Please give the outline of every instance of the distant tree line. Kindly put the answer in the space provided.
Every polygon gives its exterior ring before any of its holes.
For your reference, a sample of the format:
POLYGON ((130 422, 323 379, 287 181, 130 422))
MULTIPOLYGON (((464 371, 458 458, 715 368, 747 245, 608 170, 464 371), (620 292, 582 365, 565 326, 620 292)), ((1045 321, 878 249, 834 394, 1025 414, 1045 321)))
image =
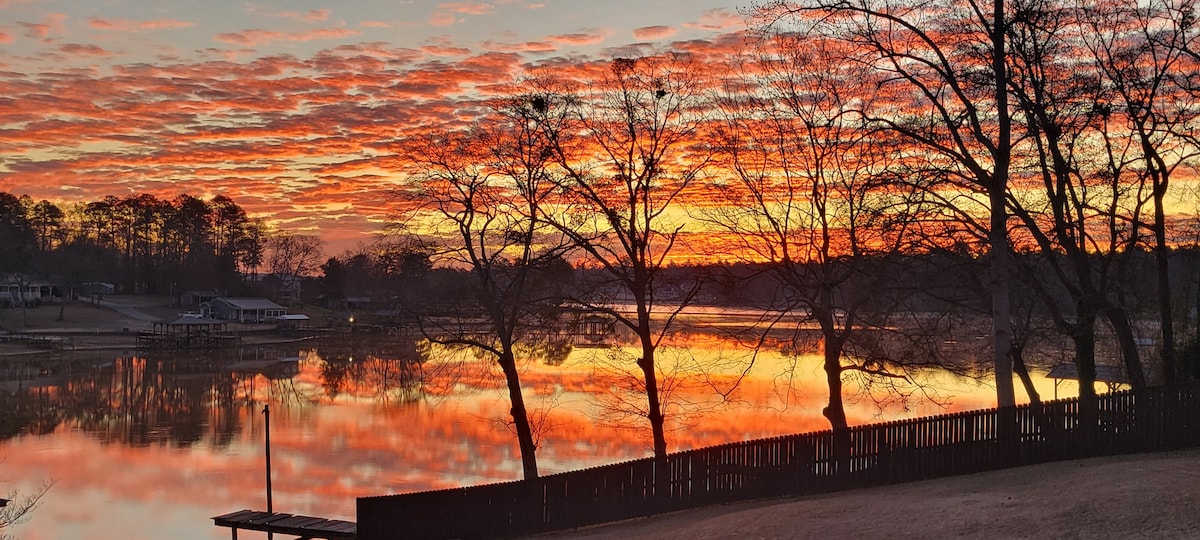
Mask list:
POLYGON ((0 275, 23 275, 56 282, 67 288, 89 282, 111 283, 121 292, 165 295, 195 289, 238 291, 247 285, 242 275, 257 273, 264 266, 271 238, 279 238, 260 220, 250 219, 238 204, 221 194, 206 200, 184 194, 167 201, 145 193, 123 197, 108 196, 98 201, 60 205, 50 201, 0 192, 0 275))

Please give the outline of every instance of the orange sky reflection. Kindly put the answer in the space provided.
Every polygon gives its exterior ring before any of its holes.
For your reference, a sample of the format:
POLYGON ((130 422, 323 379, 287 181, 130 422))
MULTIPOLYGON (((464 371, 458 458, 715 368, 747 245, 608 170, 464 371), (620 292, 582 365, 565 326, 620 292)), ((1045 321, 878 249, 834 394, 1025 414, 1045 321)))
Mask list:
MULTIPOLYGON (((298 373, 286 380, 247 375, 236 376, 234 398, 210 399, 209 423, 238 426, 226 445, 210 432, 186 447, 165 440, 132 446, 111 438, 109 443, 72 420, 44 436, 23 435, 1 442, 6 459, 0 479, 26 492, 49 478, 56 482, 33 521, 11 531, 30 540, 62 538, 227 538, 228 532, 211 525, 210 517, 240 508, 265 508, 262 404, 271 403, 274 504, 277 510, 353 520, 355 497, 432 489, 518 479, 521 473, 515 440, 503 424, 509 407, 503 389, 474 368, 452 382, 455 392, 406 401, 370 388, 366 378, 331 398, 326 391, 320 353, 302 353, 298 373)), ((781 378, 789 358, 769 350, 760 355, 751 375, 725 400, 698 385, 680 384, 674 399, 706 411, 672 424, 668 442, 673 451, 753 438, 824 429, 829 426, 819 413, 826 399, 817 357, 801 356, 792 377, 794 387, 788 393, 781 378)), ((624 429, 605 426, 595 395, 621 380, 605 372, 600 359, 612 356, 607 349, 575 349, 559 367, 530 361, 523 377, 531 410, 547 412, 550 430, 542 434, 538 456, 541 473, 548 474, 650 455, 645 425, 624 429)), ((848 403, 848 415, 854 424, 988 407, 995 401, 992 386, 943 374, 929 391, 947 406, 922 398, 903 405, 862 399, 848 403)), ((689 339, 689 356, 667 348, 662 355, 665 363, 683 358, 714 366, 713 380, 729 382, 740 360, 721 339, 689 339)), ((369 356, 356 362, 381 372, 386 362, 369 356)), ((1053 396, 1053 381, 1037 376, 1043 395, 1053 396)), ((125 386, 132 378, 126 374, 112 377, 125 386)), ((448 371, 434 372, 431 377, 448 377, 448 371)), ((114 396, 130 394, 124 386, 114 396)), ((140 359, 128 364, 141 369, 140 359)), ((1064 386, 1059 395, 1073 392, 1064 386)))

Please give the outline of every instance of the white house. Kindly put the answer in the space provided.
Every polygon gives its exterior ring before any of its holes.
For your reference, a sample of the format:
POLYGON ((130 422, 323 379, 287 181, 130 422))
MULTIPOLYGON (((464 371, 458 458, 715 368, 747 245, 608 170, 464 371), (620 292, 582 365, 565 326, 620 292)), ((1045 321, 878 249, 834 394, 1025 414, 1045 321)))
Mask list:
POLYGON ((220 320, 241 322, 245 323, 250 322, 258 323, 276 319, 286 314, 286 308, 269 300, 259 297, 218 297, 201 305, 201 312, 205 316, 220 320))
POLYGON ((29 280, 27 276, 16 274, 9 274, 0 279, 0 306, 35 305, 47 301, 56 294, 54 284, 46 282, 29 280))

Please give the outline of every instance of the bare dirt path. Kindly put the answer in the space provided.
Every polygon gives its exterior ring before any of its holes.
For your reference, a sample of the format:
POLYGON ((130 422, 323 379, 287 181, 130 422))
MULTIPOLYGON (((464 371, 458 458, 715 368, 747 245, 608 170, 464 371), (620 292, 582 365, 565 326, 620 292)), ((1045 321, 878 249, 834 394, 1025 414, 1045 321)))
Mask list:
POLYGON ((816 496, 725 505, 538 537, 542 538, 694 540, 726 538, 765 539, 820 538, 838 539, 914 538, 1047 539, 1073 538, 1086 539, 1194 539, 1200 536, 1200 449, 1184 451, 1100 458, 1045 464, 957 477, 816 496))

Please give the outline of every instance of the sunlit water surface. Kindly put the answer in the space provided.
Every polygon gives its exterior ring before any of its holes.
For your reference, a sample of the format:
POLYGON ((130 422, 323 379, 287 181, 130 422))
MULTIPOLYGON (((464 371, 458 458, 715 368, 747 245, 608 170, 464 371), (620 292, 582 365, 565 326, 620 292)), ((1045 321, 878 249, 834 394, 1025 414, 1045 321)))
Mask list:
MULTIPOLYGON (((515 437, 507 426, 509 406, 501 380, 482 358, 405 340, 366 338, 349 345, 267 346, 221 355, 143 356, 110 352, 76 353, 69 371, 60 367, 33 380, 4 382, 4 440, 0 442, 0 489, 32 493, 46 480, 54 483, 30 521, 7 531, 25 539, 225 539, 230 532, 212 525, 211 517, 244 508, 265 509, 264 406, 269 406, 274 510, 354 520, 355 497, 406 492, 520 479, 521 470, 515 437)), ((744 347, 711 331, 675 335, 661 355, 671 424, 668 439, 671 451, 829 428, 820 412, 827 399, 818 351, 792 356, 777 342, 758 354, 751 369, 744 347)), ((624 391, 637 381, 613 370, 632 367, 633 348, 559 345, 527 351, 523 380, 527 401, 540 432, 538 466, 544 475, 651 455, 647 427, 627 410, 642 401, 624 391)), ((882 389, 866 395, 851 378, 847 411, 852 425, 988 407, 995 402, 992 382, 927 370, 916 374, 923 388, 903 387, 907 400, 882 389)), ((1043 372, 1034 376, 1044 397, 1053 397, 1056 388, 1043 372)), ((258 538, 254 532, 240 531, 239 538, 258 538)), ((1063 383, 1059 396, 1076 393, 1063 383)))

